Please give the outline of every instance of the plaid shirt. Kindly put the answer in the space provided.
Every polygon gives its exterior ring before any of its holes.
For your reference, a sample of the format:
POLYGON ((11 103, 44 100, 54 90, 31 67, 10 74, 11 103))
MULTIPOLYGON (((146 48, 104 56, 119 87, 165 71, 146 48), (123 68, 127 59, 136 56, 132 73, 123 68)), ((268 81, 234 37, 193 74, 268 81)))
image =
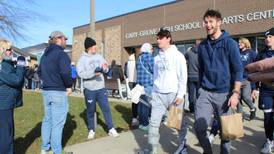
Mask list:
POLYGON ((137 72, 137 83, 145 87, 153 86, 153 77, 154 61, 154 57, 149 53, 141 53, 138 59, 136 64, 137 72))

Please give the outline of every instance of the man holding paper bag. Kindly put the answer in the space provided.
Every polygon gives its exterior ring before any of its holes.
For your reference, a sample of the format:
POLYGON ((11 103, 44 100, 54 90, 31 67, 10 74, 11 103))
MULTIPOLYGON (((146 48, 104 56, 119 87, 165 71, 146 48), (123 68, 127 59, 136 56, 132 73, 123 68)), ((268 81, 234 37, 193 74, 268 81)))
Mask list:
MULTIPOLYGON (((213 152, 209 140, 207 136, 207 129, 211 122, 213 113, 215 113, 219 122, 220 116, 227 111, 228 107, 236 108, 239 100, 240 95, 241 83, 243 76, 243 71, 238 44, 231 38, 227 32, 221 30, 222 18, 220 12, 213 10, 207 10, 203 18, 205 25, 206 31, 208 35, 206 39, 200 43, 198 50, 198 56, 200 68, 199 73, 200 83, 201 87, 199 90, 199 96, 195 108, 195 124, 194 126, 198 140, 203 149, 205 154, 212 154, 213 152)), ((230 154, 230 141, 222 139, 221 144, 221 154, 230 154)))
MULTIPOLYGON (((159 134, 159 129, 162 118, 171 104, 179 105, 184 102, 184 95, 186 94, 187 74, 187 69, 186 62, 185 58, 182 53, 180 53, 175 45, 171 45, 172 41, 171 34, 168 30, 161 29, 157 35, 157 42, 160 49, 159 54, 155 57, 154 62, 154 81, 153 86, 152 99, 151 103, 152 107, 150 122, 149 128, 148 139, 149 144, 151 144, 152 148, 151 154, 156 154, 160 135, 159 134)), ((182 144, 184 141, 184 137, 181 136, 182 144)))

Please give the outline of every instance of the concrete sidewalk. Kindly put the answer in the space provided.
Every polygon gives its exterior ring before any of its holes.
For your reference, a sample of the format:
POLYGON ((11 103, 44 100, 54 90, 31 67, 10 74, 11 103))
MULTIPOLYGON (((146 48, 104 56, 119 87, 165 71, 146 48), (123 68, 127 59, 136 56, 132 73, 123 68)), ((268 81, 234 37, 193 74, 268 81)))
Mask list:
MULTIPOLYGON (((65 150, 74 152, 74 154, 130 154, 143 154, 140 149, 145 152, 148 148, 147 141, 147 134, 137 129, 135 130, 123 133, 117 138, 107 137, 96 139, 91 141, 70 146, 66 147, 65 150)), ((259 111, 255 120, 251 121, 245 120, 244 124, 245 128, 245 136, 239 140, 232 141, 232 154, 256 154, 260 153, 260 149, 262 145, 265 141, 265 134, 264 136, 262 113, 263 112, 259 111)), ((161 136, 160 141, 159 154, 170 154, 174 152, 178 146, 177 131, 170 129, 163 125, 160 131, 161 136)), ((193 132, 193 115, 187 114, 190 125, 187 144, 188 144, 189 154, 197 154, 202 153, 202 149, 199 147, 198 142, 193 132)), ((213 146, 214 153, 219 153, 219 147, 220 141, 217 136, 213 146)), ((246 110, 245 108, 246 113, 248 113, 246 110)))

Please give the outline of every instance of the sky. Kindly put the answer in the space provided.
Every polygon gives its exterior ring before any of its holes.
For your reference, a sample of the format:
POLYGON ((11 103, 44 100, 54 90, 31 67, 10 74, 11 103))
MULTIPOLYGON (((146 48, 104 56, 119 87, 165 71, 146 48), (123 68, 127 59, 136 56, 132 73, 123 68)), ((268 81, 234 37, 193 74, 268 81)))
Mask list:
MULTIPOLYGON (((14 43, 14 45, 20 48, 26 47, 42 43, 47 42, 49 36, 51 32, 55 30, 59 30, 65 33, 68 37, 68 43, 71 44, 73 37, 72 35, 73 31, 73 27, 80 26, 89 23, 90 17, 90 0, 31 0, 35 2, 32 4, 22 1, 20 5, 25 7, 27 9, 36 13, 40 16, 39 18, 27 23, 27 26, 25 34, 27 35, 27 41, 17 40, 14 43)), ((173 1, 175 0, 95 0, 95 15, 96 21, 108 18, 130 12, 142 9, 161 4, 173 1)))

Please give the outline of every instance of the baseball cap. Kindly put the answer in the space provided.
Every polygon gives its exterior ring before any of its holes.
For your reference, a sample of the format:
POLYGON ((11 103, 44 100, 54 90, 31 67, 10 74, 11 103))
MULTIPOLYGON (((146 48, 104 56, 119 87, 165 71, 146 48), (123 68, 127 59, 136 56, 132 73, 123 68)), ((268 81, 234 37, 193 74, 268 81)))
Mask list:
POLYGON ((65 37, 67 40, 67 38, 63 32, 59 31, 54 31, 50 34, 49 38, 52 39, 52 38, 65 37))
POLYGON ((272 28, 270 29, 265 32, 265 36, 271 35, 274 36, 274 28, 272 28))

